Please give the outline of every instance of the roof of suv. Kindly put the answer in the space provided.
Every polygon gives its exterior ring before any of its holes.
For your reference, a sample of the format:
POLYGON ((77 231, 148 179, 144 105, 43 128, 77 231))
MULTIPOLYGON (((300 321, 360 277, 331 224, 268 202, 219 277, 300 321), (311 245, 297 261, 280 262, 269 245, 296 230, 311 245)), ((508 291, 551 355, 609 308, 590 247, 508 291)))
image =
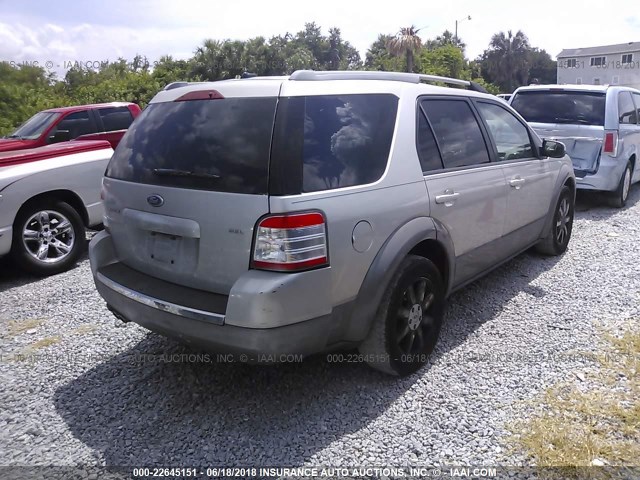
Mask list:
POLYGON ((547 91, 551 90, 558 91, 562 90, 567 91, 601 92, 605 93, 609 90, 614 88, 618 89, 636 91, 636 89, 619 85, 594 85, 560 84, 552 84, 550 85, 533 85, 520 87, 516 90, 519 92, 524 91, 547 91))
POLYGON ((385 92, 399 94, 403 92, 412 91, 417 94, 431 94, 477 96, 495 98, 486 92, 483 87, 473 82, 464 80, 426 75, 396 72, 364 71, 295 71, 291 76, 255 77, 208 82, 190 83, 183 86, 166 89, 160 92, 149 103, 171 102, 193 92, 220 89, 223 95, 226 88, 237 93, 237 89, 240 85, 263 93, 269 91, 272 95, 277 96, 279 91, 279 84, 288 84, 286 88, 295 90, 297 95, 328 94, 333 90, 341 94, 343 89, 353 93, 381 93, 385 92), (466 87, 470 90, 439 86, 423 82, 436 82, 466 87))

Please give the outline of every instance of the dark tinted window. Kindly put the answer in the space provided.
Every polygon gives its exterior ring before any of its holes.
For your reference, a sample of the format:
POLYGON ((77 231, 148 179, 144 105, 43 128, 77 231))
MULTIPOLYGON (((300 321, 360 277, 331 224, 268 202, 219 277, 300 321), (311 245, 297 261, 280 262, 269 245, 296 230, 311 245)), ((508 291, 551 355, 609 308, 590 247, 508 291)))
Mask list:
POLYGON ((637 124, 636 113, 636 109, 633 102, 632 97, 630 92, 620 92, 618 98, 618 106, 619 124, 637 124))
POLYGON ((230 98, 224 99, 171 102, 149 105, 134 124, 128 129, 116 150, 107 170, 107 176, 119 179, 143 183, 241 193, 267 193, 267 180, 270 146, 276 102, 276 98, 230 98))
POLYGON ((107 132, 127 129, 131 124, 133 120, 133 117, 130 111, 127 107, 111 107, 109 108, 104 108, 98 109, 98 113, 102 121, 104 128, 107 132))
POLYGON ((638 93, 633 93, 633 97, 636 109, 636 118, 638 122, 639 125, 640 123, 640 94, 638 93))
POLYGON ((481 115, 484 119, 496 147, 499 160, 514 160, 534 157, 533 149, 531 143, 528 131, 524 125, 511 113, 505 109, 497 105, 482 102, 478 102, 477 105, 481 115))
MULTIPOLYGON (((72 113, 68 115, 57 125, 56 130, 68 130, 71 139, 73 139, 86 134, 96 133, 96 129, 94 124, 89 115, 89 111, 83 111, 72 113)), ((53 135, 55 132, 51 132, 53 135)))
POLYGON ((512 101, 511 106, 516 110, 529 122, 553 124, 554 123, 569 124, 604 125, 605 107, 605 93, 558 91, 524 91, 518 93, 512 101))
POLYGON ((485 142, 478 123, 470 107, 466 101, 456 100, 426 100, 421 103, 433 128, 441 153, 445 169, 486 163, 490 161, 485 142))
POLYGON ((387 165, 397 112, 397 97, 389 94, 361 94, 357 95, 340 95, 281 98, 278 111, 271 170, 272 177, 271 194, 289 194, 318 191, 371 183, 380 179, 387 165))
POLYGON ((426 119, 424 111, 419 107, 418 118, 417 147, 422 170, 424 172, 436 170, 443 168, 442 160, 438 148, 433 132, 426 119))

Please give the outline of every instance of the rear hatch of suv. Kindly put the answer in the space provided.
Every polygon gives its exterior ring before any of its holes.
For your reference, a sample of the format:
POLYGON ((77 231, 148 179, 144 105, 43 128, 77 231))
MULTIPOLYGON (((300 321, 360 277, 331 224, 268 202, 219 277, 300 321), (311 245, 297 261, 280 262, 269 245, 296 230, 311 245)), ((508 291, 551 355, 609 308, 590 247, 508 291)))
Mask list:
POLYGON ((272 80, 248 82, 217 82, 214 89, 209 85, 190 86, 161 92, 134 122, 121 141, 108 167, 104 181, 105 225, 111 233, 118 258, 129 268, 172 283, 227 295, 237 278, 249 268, 253 231, 257 220, 269 212, 268 185, 269 159, 275 112, 281 82, 272 80))
POLYGON ((597 172, 605 131, 605 115, 606 93, 602 91, 574 90, 557 87, 557 88, 524 90, 517 92, 511 102, 511 106, 519 112, 542 138, 558 140, 565 144, 567 153, 571 158, 577 175, 597 172))

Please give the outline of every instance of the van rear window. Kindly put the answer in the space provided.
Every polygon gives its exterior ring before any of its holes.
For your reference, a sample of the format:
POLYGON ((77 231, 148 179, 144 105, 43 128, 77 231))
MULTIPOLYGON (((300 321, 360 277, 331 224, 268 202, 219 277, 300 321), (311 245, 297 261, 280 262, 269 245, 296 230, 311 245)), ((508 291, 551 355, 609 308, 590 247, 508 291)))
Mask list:
POLYGON ((269 154, 277 99, 273 97, 235 98, 158 103, 149 105, 127 131, 116 149, 107 169, 106 177, 141 183, 183 188, 200 189, 237 193, 266 194, 268 185, 269 154))
POLYGON ((538 90, 536 91, 523 91, 516 94, 512 101, 511 106, 523 116, 528 122, 552 124, 577 124, 603 126, 605 117, 605 103, 606 97, 604 93, 594 92, 584 92, 560 90, 538 90))
POLYGON ((390 94, 345 94, 282 98, 279 102, 274 138, 271 168, 270 194, 283 195, 320 191, 372 183, 380 179, 386 169, 396 121, 398 98, 390 94))

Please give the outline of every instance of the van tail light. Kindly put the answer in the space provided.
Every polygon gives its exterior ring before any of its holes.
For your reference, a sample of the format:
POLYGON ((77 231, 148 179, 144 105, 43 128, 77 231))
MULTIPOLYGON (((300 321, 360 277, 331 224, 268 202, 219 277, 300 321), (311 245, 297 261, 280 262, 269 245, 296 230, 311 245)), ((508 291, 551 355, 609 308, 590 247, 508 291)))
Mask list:
POLYGON ((614 157, 617 155, 618 145, 618 131, 608 131, 605 132, 603 152, 610 155, 614 157))
POLYGON ((329 265, 327 250, 328 244, 326 230, 326 222, 324 216, 317 212, 290 214, 269 216, 261 220, 257 227, 253 255, 252 267, 257 269, 288 272, 299 271, 329 265))

